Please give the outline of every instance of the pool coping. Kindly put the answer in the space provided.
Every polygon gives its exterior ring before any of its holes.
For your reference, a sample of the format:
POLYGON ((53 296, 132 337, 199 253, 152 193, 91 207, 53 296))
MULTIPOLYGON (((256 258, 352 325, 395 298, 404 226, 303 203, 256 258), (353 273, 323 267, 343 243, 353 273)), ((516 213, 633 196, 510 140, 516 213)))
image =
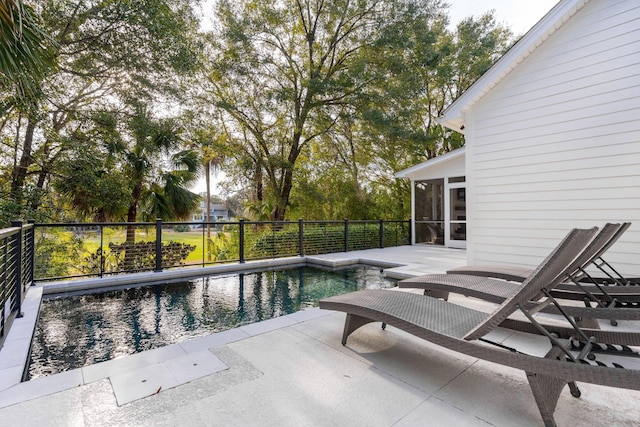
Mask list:
MULTIPOLYGON (((385 268, 403 267, 403 264, 347 256, 346 252, 344 257, 330 259, 308 256, 256 261, 219 265, 202 268, 189 268, 159 272, 137 273, 106 278, 96 278, 38 284, 29 288, 22 304, 23 317, 15 319, 7 337, 0 350, 0 408, 73 388, 109 377, 116 396, 124 396, 124 391, 115 389, 130 388, 117 381, 118 376, 127 376, 130 380, 136 378, 136 371, 157 378, 169 378, 170 389, 200 377, 214 373, 210 371, 190 372, 176 378, 167 366, 175 365, 175 361, 216 357, 208 350, 220 346, 326 315, 332 312, 313 308, 177 343, 49 376, 22 382, 27 365, 33 336, 43 295, 79 292, 97 289, 149 284, 214 274, 246 272, 270 268, 312 265, 336 267, 364 264, 385 268)), ((131 397, 129 392, 121 404, 157 393, 152 382, 131 397)), ((385 270, 385 276, 396 279, 407 278, 410 274, 385 270)), ((220 369, 225 368, 217 364, 220 369)))
POLYGON ((43 294, 43 287, 32 286, 28 290, 22 303, 21 309, 23 316, 19 318, 14 319, 8 334, 0 350, 0 393, 21 382, 26 365, 28 361, 31 343, 35 329, 43 294))
MULTIPOLYGON (((53 375, 11 385, 0 391, 0 409, 12 405, 92 383, 105 379, 109 379, 119 406, 155 394, 160 391, 176 387, 202 377, 215 373, 228 368, 210 350, 224 345, 331 314, 332 312, 317 308, 313 308, 220 332, 208 335, 99 363, 53 375), (206 363, 201 363, 197 371, 192 370, 186 374, 175 371, 177 367, 188 365, 194 360, 201 361, 206 357, 206 363)), ((4 371, 0 371, 0 375, 4 375, 4 371)))
MULTIPOLYGON (((144 286, 158 282, 164 282, 216 274, 249 272, 280 267, 311 266, 322 266, 334 268, 343 267, 359 264, 365 264, 383 268, 391 268, 402 267, 402 264, 362 258, 345 256, 344 258, 330 259, 310 256, 249 261, 244 263, 233 263, 204 267, 187 267, 157 272, 147 272, 108 276, 100 278, 86 278, 49 282, 43 282, 35 287, 42 287, 44 295, 82 291, 113 287, 131 286, 132 284, 144 286)), ((395 279, 407 278, 407 275, 385 272, 386 276, 395 279)))

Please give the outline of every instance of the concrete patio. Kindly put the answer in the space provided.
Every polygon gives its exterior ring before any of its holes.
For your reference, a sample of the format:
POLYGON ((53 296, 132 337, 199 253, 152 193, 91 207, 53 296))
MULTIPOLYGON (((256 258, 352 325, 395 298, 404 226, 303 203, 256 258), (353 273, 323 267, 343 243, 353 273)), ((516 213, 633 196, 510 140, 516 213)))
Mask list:
MULTIPOLYGON (((345 314, 312 309, 53 376, 11 386, 0 392, 0 424, 26 426, 152 426, 165 425, 210 426, 214 425, 297 426, 303 425, 424 426, 540 426, 542 422, 523 372, 490 363, 443 349, 391 327, 383 331, 378 324, 367 325, 352 335, 344 348, 340 343, 345 314)), ((583 384, 579 384, 583 396, 577 400, 564 390, 554 414, 559 426, 597 425, 618 426, 638 425, 640 418, 640 392, 583 384)), ((445 270, 465 263, 464 251, 422 246, 405 247, 327 255, 313 258, 328 264, 356 260, 400 265, 384 269, 390 276, 403 277, 445 270)), ((544 351, 546 341, 500 329, 492 333, 492 339, 508 344, 520 343, 536 354, 544 351)), ((454 295, 450 301, 488 310, 491 305, 454 295)), ((622 322, 618 328, 638 329, 638 323, 622 322)))

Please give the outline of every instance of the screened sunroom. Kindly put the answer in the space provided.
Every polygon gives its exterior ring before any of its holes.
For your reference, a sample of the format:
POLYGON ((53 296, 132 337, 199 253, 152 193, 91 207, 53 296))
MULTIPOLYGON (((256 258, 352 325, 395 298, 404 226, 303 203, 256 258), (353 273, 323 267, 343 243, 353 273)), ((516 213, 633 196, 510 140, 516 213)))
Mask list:
POLYGON ((417 244, 430 244, 456 248, 466 248, 466 238, 467 234, 466 223, 466 190, 465 167, 465 151, 463 147, 399 172, 395 175, 400 178, 406 178, 411 180, 412 194, 412 243, 417 244))

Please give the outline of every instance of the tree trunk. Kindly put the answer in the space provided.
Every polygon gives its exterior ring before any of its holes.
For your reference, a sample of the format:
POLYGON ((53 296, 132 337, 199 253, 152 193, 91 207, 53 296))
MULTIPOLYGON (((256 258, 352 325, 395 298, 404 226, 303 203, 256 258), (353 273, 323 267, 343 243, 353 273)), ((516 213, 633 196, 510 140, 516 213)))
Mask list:
POLYGON ((33 137, 36 123, 31 119, 29 119, 25 135, 22 154, 19 163, 14 170, 11 188, 11 196, 19 203, 22 199, 22 191, 26 179, 28 168, 33 162, 31 154, 32 149, 33 137))
POLYGON ((276 203, 271 213, 271 221, 284 221, 289 199, 293 184, 293 176, 294 166, 300 153, 300 150, 298 142, 300 139, 300 134, 294 134, 294 142, 289 153, 288 161, 288 165, 283 166, 283 174, 282 184, 278 191, 278 196, 276 200, 276 203))
POLYGON ((49 170, 45 168, 40 171, 38 175, 38 180, 36 186, 37 189, 40 190, 37 195, 37 197, 32 197, 30 207, 33 212, 37 211, 41 203, 43 191, 47 177, 49 176, 49 170))
MULTIPOLYGON (((136 222, 137 214, 137 206, 133 203, 129 208, 127 214, 127 222, 132 223, 136 222)), ((126 242, 129 243, 135 243, 135 226, 131 225, 127 225, 127 229, 126 242)))
POLYGON ((207 223, 206 227, 207 239, 207 260, 210 261, 212 260, 212 246, 210 226, 209 222, 211 221, 210 213, 211 197, 210 184, 211 162, 207 161, 205 166, 206 180, 206 195, 205 208, 206 214, 205 219, 207 223))
MULTIPOLYGON (((134 261, 135 253, 134 247, 135 243, 135 226, 128 224, 126 230, 126 242, 124 246, 124 263, 123 268, 128 271, 130 270, 134 270, 135 266, 135 259, 134 261)), ((127 223, 133 223, 136 221, 137 213, 137 204, 135 201, 129 208, 127 214, 127 223)))
POLYGON ((50 153, 50 142, 47 140, 42 150, 42 163, 40 172, 38 173, 38 177, 36 187, 40 191, 37 197, 32 197, 31 207, 32 211, 36 211, 39 207, 41 203, 42 195, 46 182, 57 156, 53 156, 53 158, 49 159, 50 153))
MULTIPOLYGON (((137 219, 137 209, 142 193, 142 182, 137 182, 133 189, 132 194, 133 201, 128 210, 127 215, 127 223, 135 223, 137 219)), ((135 243, 135 226, 131 225, 127 225, 127 235, 126 242, 131 244, 135 243)))
POLYGON ((256 169, 254 177, 255 189, 256 193, 255 198, 256 196, 256 201, 261 205, 264 199, 263 188, 263 176, 262 165, 259 161, 256 165, 256 169))
POLYGON ((293 168, 287 168, 284 172, 284 177, 282 186, 280 190, 274 207, 271 213, 271 221, 284 221, 292 186, 293 168))

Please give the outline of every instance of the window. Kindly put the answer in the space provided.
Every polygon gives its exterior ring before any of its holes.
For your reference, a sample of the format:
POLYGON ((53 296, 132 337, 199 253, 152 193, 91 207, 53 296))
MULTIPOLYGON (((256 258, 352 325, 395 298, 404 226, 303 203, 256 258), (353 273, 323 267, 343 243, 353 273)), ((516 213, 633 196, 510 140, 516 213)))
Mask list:
POLYGON ((456 183, 464 183, 465 181, 465 176, 460 176, 462 177, 450 177, 448 178, 448 182, 449 184, 456 183))

